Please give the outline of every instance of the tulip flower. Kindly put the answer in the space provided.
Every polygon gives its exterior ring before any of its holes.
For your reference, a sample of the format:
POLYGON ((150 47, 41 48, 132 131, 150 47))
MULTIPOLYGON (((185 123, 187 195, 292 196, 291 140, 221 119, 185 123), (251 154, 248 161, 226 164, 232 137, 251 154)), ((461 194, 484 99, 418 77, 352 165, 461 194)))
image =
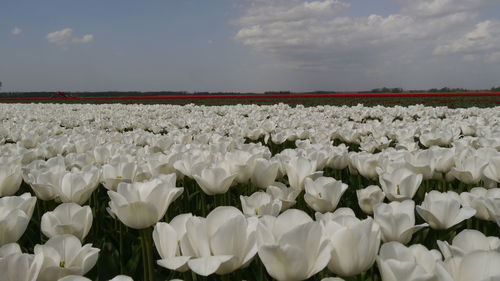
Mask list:
POLYGON ((335 180, 334 178, 326 177, 320 177, 315 180, 308 178, 304 179, 305 188, 305 192, 304 199, 308 206, 318 212, 322 213, 329 212, 335 210, 340 199, 344 192, 347 190, 348 186, 340 181, 335 180))
POLYGON ((61 183, 54 188, 61 201, 65 203, 69 203, 73 202, 81 205, 88 201, 93 192, 99 185, 100 172, 97 168, 92 166, 79 171, 68 172, 63 175, 61 179, 61 183))
MULTIPOLYGON (((323 235, 323 230, 319 223, 312 221, 297 226, 288 230, 279 235, 274 243, 265 243, 261 245, 258 250, 258 254, 268 273, 274 278, 279 281, 287 281, 304 280, 319 272, 327 265, 330 258, 330 247, 328 241, 323 235)), ((279 225, 274 224, 274 229, 279 225)))
POLYGON ((365 152, 358 153, 352 153, 349 155, 350 159, 350 164, 352 165, 352 169, 350 166, 350 171, 359 173, 363 177, 371 179, 376 179, 377 175, 376 169, 378 165, 378 161, 376 156, 372 154, 365 152))
POLYGON ((356 190, 358 200, 358 204, 363 212, 367 214, 373 214, 373 208, 380 203, 382 203, 385 197, 385 194, 379 186, 374 185, 370 185, 363 189, 356 190))
POLYGON ((25 231, 32 216, 36 201, 36 197, 32 197, 28 192, 20 196, 9 196, 0 198, 0 246, 9 243, 15 242, 20 239, 25 231))
POLYGON ((284 211, 296 204, 296 199, 297 197, 300 193, 300 191, 292 188, 288 188, 287 186, 280 182, 275 182, 266 188, 266 193, 270 194, 273 198, 274 199, 279 199, 282 203, 281 207, 281 211, 284 211))
POLYGON ((111 160, 109 164, 105 164, 102 168, 102 172, 101 179, 102 183, 107 189, 115 192, 119 183, 132 183, 135 179, 137 172, 138 166, 136 162, 128 162, 130 159, 117 157, 111 160))
POLYGON ((422 245, 418 244, 407 247, 398 242, 390 242, 382 245, 377 261, 378 267, 383 281, 398 281, 402 280, 409 281, 435 280, 444 281, 453 281, 441 261, 441 256, 437 250, 429 250, 422 245))
POLYGON ((328 264, 328 269, 332 272, 343 277, 350 277, 366 271, 374 264, 380 244, 380 230, 377 225, 373 223, 373 218, 368 218, 361 221, 354 216, 352 212, 346 212, 346 209, 338 209, 335 213, 331 213, 321 216, 317 216, 325 227, 325 234, 329 239, 331 247, 331 258, 328 264))
POLYGON ((255 217, 246 218, 238 209, 230 206, 220 206, 213 210, 206 218, 196 217, 191 217, 187 219, 185 224, 186 232, 181 238, 180 243, 180 247, 183 256, 191 257, 187 263, 189 267, 193 272, 203 276, 207 276, 215 273, 221 275, 230 273, 238 269, 247 267, 257 252, 257 246, 255 238, 255 233, 257 222, 255 217))
POLYGON ((305 158, 301 157, 296 157, 285 163, 286 173, 287 174, 290 186, 291 187, 298 190, 304 190, 304 181, 306 177, 310 177, 314 179, 322 175, 322 172, 316 172, 316 161, 311 161, 305 158))
POLYGON ((420 206, 416 206, 417 213, 434 229, 447 229, 475 215, 476 211, 470 207, 461 207, 461 201, 459 195, 451 190, 445 193, 443 193, 434 190, 425 194, 424 200, 420 206))
POLYGON ((22 182, 22 176, 20 162, 16 159, 5 157, 0 157, 0 197, 7 196, 11 196, 15 194, 18 190, 22 182))
POLYGON ((36 245, 34 251, 36 255, 43 255, 43 262, 38 281, 53 281, 69 275, 84 275, 93 268, 97 261, 98 257, 99 249, 92 247, 92 244, 87 244, 83 246, 78 238, 72 235, 65 234, 52 237, 44 245, 36 245))
POLYGON ((64 175, 66 173, 66 169, 63 157, 55 157, 50 159, 45 162, 42 161, 40 169, 30 169, 26 176, 25 180, 31 187, 34 192, 38 198, 45 201, 49 201, 57 198, 56 188, 60 185, 61 179, 64 175))
POLYGON ((120 221, 129 227, 136 229, 143 229, 152 226, 164 216, 170 204, 181 195, 184 189, 175 187, 175 182, 176 178, 175 174, 171 174, 158 177, 146 182, 139 182, 130 184, 122 182, 118 184, 117 191, 107 191, 111 200, 109 203, 110 212, 117 216, 120 221))
POLYGON ((59 235, 66 234, 71 234, 83 241, 87 235, 92 225, 93 217, 91 208, 87 206, 82 207, 74 203, 62 203, 51 212, 48 212, 43 215, 41 221, 41 231, 49 238, 59 235))
POLYGON ((196 181, 202 190, 208 195, 223 194, 228 191, 237 175, 229 173, 227 170, 221 167, 213 167, 215 168, 207 167, 201 167, 193 172, 193 177, 196 181))
MULTIPOLYGON (((155 246, 161 258, 161 259, 157 261, 158 265, 174 271, 184 272, 189 269, 187 263, 191 258, 190 256, 184 256, 180 255, 179 243, 185 233, 185 228, 184 233, 180 233, 175 227, 175 223, 168 224, 163 222, 158 222, 155 226, 153 233, 153 238, 155 246)), ((182 221, 184 229, 186 221, 189 217, 185 216, 185 220, 182 221)), ((180 217, 178 216, 171 221, 174 221, 180 217)))
POLYGON ((464 206, 473 207, 476 211, 475 216, 480 219, 485 220, 493 221, 493 219, 489 213, 495 214, 494 201, 500 201, 500 188, 487 189, 480 187, 473 187, 470 192, 464 192, 460 193, 460 197, 464 206))
POLYGON ((383 173, 379 175, 379 181, 383 191, 388 199, 392 201, 403 201, 408 199, 412 199, 419 187, 422 181, 422 174, 416 174, 410 170, 404 167, 395 170, 390 173, 383 173))
POLYGON ((254 165, 253 173, 251 177, 251 182, 255 185, 260 188, 266 188, 271 185, 272 185, 276 178, 278 173, 279 167, 279 162, 267 160, 263 158, 259 158, 254 161, 253 165, 254 165))
POLYGON ((38 277, 43 261, 43 255, 34 255, 22 253, 18 244, 14 243, 10 243, 0 247, 0 271, 1 273, 0 280, 5 281, 36 281, 38 277))
POLYGON ((406 245, 411 240, 413 233, 429 225, 425 223, 419 225, 415 225, 415 202, 411 200, 406 200, 402 202, 394 201, 388 204, 383 203, 378 205, 374 208, 374 220, 380 226, 382 242, 396 241, 406 245))
POLYGON ((488 164, 483 171, 484 176, 494 182, 499 183, 500 183, 500 156, 498 156, 490 158, 488 164))
POLYGON ((249 180, 253 173, 254 167, 254 162, 259 155, 254 155, 246 151, 240 150, 235 150, 230 152, 225 155, 225 161, 229 163, 231 173, 237 175, 235 181, 239 183, 245 183, 249 180))
POLYGON ((433 150, 428 149, 417 152, 413 154, 410 153, 405 155, 406 167, 410 170, 417 174, 422 174, 423 180, 428 180, 432 178, 434 173, 436 158, 434 158, 433 150))
POLYGON ((475 251, 479 250, 483 250, 487 251, 492 250, 500 251, 500 238, 492 236, 488 237, 479 231, 470 229, 463 230, 453 238, 451 246, 447 241, 437 241, 440 249, 445 259, 448 259, 455 256, 464 256, 475 251))
POLYGON ((477 156, 474 156, 461 159, 456 159, 455 163, 455 167, 450 170, 450 175, 454 177, 460 181, 466 184, 476 184, 480 181, 483 176, 483 171, 489 163, 477 156))
POLYGON ((263 192, 256 192, 249 196, 240 196, 241 206, 242 204, 242 210, 245 215, 252 216, 256 216, 267 215, 276 216, 280 213, 282 206, 282 202, 278 199, 274 199, 270 194, 263 192))
POLYGON ((455 281, 467 281, 471 280, 484 281, 493 281, 500 280, 500 267, 498 266, 500 263, 500 252, 494 251, 477 250, 462 256, 455 256, 446 260, 445 263, 446 268, 455 281))

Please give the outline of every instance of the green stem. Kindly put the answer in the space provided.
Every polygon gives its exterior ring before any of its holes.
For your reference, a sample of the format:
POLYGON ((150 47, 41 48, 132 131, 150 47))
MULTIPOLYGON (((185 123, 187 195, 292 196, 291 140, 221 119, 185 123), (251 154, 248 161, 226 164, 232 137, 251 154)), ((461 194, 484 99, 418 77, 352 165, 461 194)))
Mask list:
POLYGON ((119 223, 119 256, 120 262, 119 260, 120 266, 120 274, 124 274, 124 267, 125 269, 124 262, 124 258, 123 239, 123 227, 122 223, 119 223))
POLYGON ((149 226, 148 228, 142 229, 140 230, 142 243, 143 253, 143 259, 144 271, 145 281, 154 281, 155 279, 153 264, 153 256, 151 238, 152 232, 151 234, 151 229, 149 226))

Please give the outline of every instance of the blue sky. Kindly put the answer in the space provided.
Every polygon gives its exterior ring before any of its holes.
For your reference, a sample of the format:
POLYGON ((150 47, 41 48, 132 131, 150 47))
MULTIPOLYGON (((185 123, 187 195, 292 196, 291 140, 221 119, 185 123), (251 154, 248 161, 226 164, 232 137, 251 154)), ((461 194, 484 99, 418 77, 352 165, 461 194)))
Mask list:
POLYGON ((252 0, 230 1, 160 0, 142 1, 120 0, 50 0, 46 1, 26 0, 4 0, 0 9, 0 80, 3 84, 2 91, 81 91, 132 90, 147 91, 170 90, 196 91, 341 90, 359 90, 385 86, 418 89, 441 87, 487 88, 500 85, 500 6, 498 0, 380 0, 376 1, 356 0, 252 0))

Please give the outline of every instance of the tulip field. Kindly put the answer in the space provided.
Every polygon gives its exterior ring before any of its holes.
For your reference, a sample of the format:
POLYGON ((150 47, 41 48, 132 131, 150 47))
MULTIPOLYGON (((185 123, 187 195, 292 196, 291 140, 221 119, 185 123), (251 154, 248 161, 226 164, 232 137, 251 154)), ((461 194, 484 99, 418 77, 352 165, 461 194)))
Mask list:
POLYGON ((0 104, 0 281, 171 280, 198 281, 210 280, 285 281, 499 281, 500 274, 500 107, 471 107, 454 109, 442 106, 409 105, 405 106, 311 106, 278 104, 207 106, 203 105, 79 104, 0 104))

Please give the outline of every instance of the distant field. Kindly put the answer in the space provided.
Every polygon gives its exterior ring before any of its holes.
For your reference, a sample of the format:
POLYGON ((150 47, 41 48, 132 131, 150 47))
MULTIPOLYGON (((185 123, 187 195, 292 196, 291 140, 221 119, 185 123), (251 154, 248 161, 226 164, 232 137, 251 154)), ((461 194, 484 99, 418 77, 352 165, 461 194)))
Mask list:
POLYGON ((370 106, 380 105, 389 106, 406 106, 416 104, 423 104, 427 106, 447 106, 452 108, 479 107, 491 107, 500 105, 500 93, 485 92, 481 93, 410 93, 394 94, 390 93, 374 94, 275 94, 252 94, 230 95, 195 95, 173 96, 137 96, 115 97, 87 97, 65 98, 0 98, 0 102, 7 103, 83 103, 98 104, 117 103, 130 104, 134 103, 139 104, 177 104, 182 105, 186 104, 209 105, 256 104, 261 105, 281 103, 292 104, 301 104, 305 106, 328 105, 342 106, 343 105, 352 106, 360 103, 370 106))

